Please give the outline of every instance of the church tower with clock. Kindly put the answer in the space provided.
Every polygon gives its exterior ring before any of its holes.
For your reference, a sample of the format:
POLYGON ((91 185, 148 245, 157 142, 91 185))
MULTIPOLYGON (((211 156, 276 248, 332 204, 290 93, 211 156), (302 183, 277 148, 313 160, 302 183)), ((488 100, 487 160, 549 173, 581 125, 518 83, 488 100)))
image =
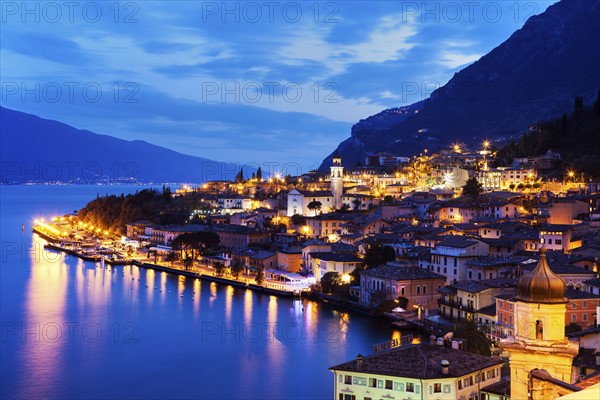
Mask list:
POLYGON ((332 159, 332 165, 330 168, 330 184, 331 190, 333 197, 333 202, 332 207, 334 211, 342 207, 343 184, 343 169, 342 162, 341 158, 336 151, 332 159))

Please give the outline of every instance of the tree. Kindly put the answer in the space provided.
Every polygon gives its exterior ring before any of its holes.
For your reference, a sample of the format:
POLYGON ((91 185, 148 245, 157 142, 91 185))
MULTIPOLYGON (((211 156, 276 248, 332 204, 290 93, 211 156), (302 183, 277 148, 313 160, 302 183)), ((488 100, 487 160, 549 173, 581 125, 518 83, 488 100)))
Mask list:
POLYGON ((242 262, 238 260, 238 261, 233 262, 231 266, 231 273, 234 278, 237 279, 242 272, 244 267, 243 263, 242 262))
POLYGON ((331 293, 339 283, 339 274, 340 273, 331 271, 324 274, 320 281, 323 293, 331 293))
POLYGON ((262 267, 260 267, 255 278, 255 281, 257 285, 262 285, 264 281, 264 268, 262 267))
POLYGON ((394 200, 393 196, 389 195, 386 195, 383 200, 384 203, 389 205, 393 204, 394 200))
POLYGON ((260 166, 259 166, 256 172, 256 178, 258 181, 262 181, 263 177, 262 176, 262 171, 260 166))
POLYGON ((214 265, 215 272, 218 277, 223 276, 225 268, 225 266, 224 264, 220 262, 216 262, 214 265))
POLYGON ((483 188, 481 184, 477 181, 476 177, 470 177, 466 182, 462 189, 462 195, 464 196, 468 196, 474 199, 478 197, 479 195, 483 190, 483 188))
POLYGON ((572 322, 570 324, 565 327, 565 334, 568 334, 582 331, 582 326, 576 323, 572 322))
POLYGON ((355 198, 352 202, 354 207, 354 210, 357 211, 360 209, 361 204, 361 200, 359 198, 355 198))
POLYGON ((308 209, 314 211, 316 217, 316 215, 317 211, 321 209, 322 205, 323 204, 319 201, 314 200, 310 202, 309 202, 307 206, 308 209))
POLYGON ((182 260, 184 267, 184 269, 189 270, 192 268, 194 259, 190 257, 186 257, 182 260))
POLYGON ((394 261, 396 258, 396 254, 393 248, 389 246, 383 246, 380 242, 375 242, 367 246, 364 257, 363 261, 367 268, 371 268, 382 265, 389 261, 394 261))
POLYGON ((306 221, 306 220, 302 215, 298 214, 294 214, 290 219, 293 225, 305 225, 306 221))
POLYGON ((465 319, 455 322, 453 328, 454 338, 465 340, 465 351, 485 356, 491 356, 491 343, 482 331, 479 330, 477 323, 473 320, 463 320, 465 319))
POLYGON ((244 182, 244 178, 243 169, 242 167, 236 176, 235 181, 239 183, 244 182))
POLYGON ((209 231, 201 231, 199 232, 184 233, 176 237, 171 244, 173 249, 181 251, 181 258, 189 258, 196 259, 198 254, 205 254, 218 246, 220 239, 217 233, 209 231))
POLYGON ((171 266, 172 268, 174 263, 174 262, 178 260, 179 258, 176 252, 169 252, 165 258, 165 261, 170 262, 171 266))

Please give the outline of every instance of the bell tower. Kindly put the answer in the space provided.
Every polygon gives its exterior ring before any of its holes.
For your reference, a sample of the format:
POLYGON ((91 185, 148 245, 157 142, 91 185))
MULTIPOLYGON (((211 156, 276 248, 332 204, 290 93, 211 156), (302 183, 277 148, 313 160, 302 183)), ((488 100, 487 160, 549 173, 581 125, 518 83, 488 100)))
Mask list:
POLYGON ((339 209, 342 205, 343 185, 343 169, 342 162, 341 158, 336 151, 332 159, 332 165, 330 168, 330 184, 331 190, 333 197, 333 201, 332 208, 335 210, 339 209))
POLYGON ((545 248, 541 247, 538 265, 531 271, 519 278, 515 309, 515 336, 503 345, 510 354, 511 386, 511 398, 515 399, 532 400, 543 399, 543 393, 533 387, 532 370, 537 369, 542 369, 546 371, 554 378, 571 384, 572 365, 573 359, 578 354, 578 346, 568 341, 565 335, 565 320, 567 299, 565 297, 566 285, 562 279, 551 271, 546 260, 545 248))

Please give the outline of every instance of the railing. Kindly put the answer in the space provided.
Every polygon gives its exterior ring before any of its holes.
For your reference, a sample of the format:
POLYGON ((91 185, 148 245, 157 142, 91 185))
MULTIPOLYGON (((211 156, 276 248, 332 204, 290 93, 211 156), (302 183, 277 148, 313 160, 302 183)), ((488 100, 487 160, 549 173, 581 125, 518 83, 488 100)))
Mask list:
POLYGON ((439 300, 438 298, 438 305, 446 305, 448 306, 459 310, 468 312, 473 313, 477 311, 474 307, 467 305, 461 304, 454 301, 451 301, 440 298, 439 300))

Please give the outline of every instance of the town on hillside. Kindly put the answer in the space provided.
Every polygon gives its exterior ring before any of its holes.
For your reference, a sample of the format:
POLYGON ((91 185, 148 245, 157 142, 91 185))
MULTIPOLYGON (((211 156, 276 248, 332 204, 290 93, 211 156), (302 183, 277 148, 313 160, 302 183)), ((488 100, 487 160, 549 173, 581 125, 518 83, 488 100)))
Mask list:
POLYGON ((314 171, 298 176, 288 176, 241 170, 234 181, 209 181, 198 186, 186 185, 174 191, 143 190, 133 195, 98 197, 76 214, 56 217, 51 221, 37 220, 34 229, 54 248, 111 264, 127 263, 229 283, 284 296, 310 296, 347 309, 387 318, 399 327, 420 330, 431 337, 420 344, 398 340, 378 346, 373 353, 333 366, 336 399, 348 400, 378 398, 545 399, 571 394, 600 381, 600 276, 600 181, 574 170, 563 170, 557 179, 562 154, 550 150, 541 156, 514 159, 511 167, 494 167, 496 153, 487 140, 476 150, 457 143, 437 153, 426 150, 413 158, 386 153, 372 154, 352 169, 344 168, 341 157, 335 154, 329 173, 314 171))

